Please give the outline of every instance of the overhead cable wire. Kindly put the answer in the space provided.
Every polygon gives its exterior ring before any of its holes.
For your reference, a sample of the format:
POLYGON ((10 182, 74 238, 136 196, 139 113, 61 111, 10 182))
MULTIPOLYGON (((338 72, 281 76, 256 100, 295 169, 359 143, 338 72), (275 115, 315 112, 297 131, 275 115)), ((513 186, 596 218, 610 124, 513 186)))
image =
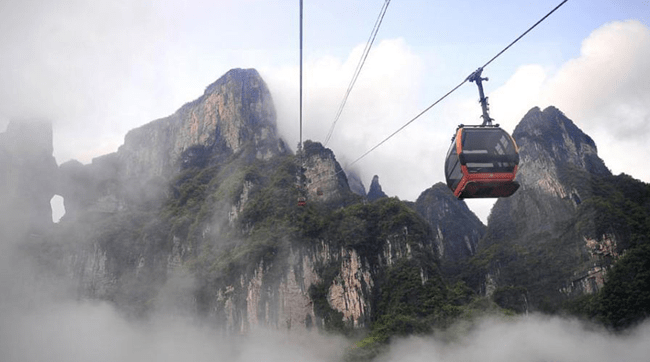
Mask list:
POLYGON ((371 34, 367 42, 355 71, 336 114, 335 118, 325 139, 323 145, 326 146, 332 137, 335 126, 339 119, 346 104, 348 98, 354 86, 361 71, 378 32, 380 26, 382 22, 388 6, 391 0, 385 0, 371 32, 371 34))
POLYGON ((299 121, 300 125, 299 134, 299 152, 301 153, 300 157, 301 163, 300 167, 303 167, 302 160, 302 138, 303 124, 302 120, 303 112, 303 0, 300 0, 299 5, 299 47, 300 51, 299 60, 300 65, 299 66, 299 121))
MULTIPOLYGON (((473 72, 473 73, 444 95, 414 117, 398 129, 376 145, 346 166, 349 167, 353 165, 362 159, 412 123, 425 113, 428 111, 467 82, 472 75, 477 72, 473 72)), ((481 70, 490 64, 524 36, 537 26, 568 1, 569 0, 564 0, 552 10, 543 17, 498 53, 480 68, 481 70)))
POLYGON ((300 0, 299 19, 300 23, 299 28, 300 37, 299 42, 300 51, 299 60, 300 64, 299 77, 299 113, 300 130, 299 141, 302 146, 302 121, 303 109, 302 111, 303 103, 303 49, 303 0, 300 0))
POLYGON ((548 13, 517 38, 502 50, 486 63, 480 68, 484 68, 487 66, 498 57, 512 46, 539 24, 542 22, 558 9, 568 1, 569 0, 564 0, 548 13))

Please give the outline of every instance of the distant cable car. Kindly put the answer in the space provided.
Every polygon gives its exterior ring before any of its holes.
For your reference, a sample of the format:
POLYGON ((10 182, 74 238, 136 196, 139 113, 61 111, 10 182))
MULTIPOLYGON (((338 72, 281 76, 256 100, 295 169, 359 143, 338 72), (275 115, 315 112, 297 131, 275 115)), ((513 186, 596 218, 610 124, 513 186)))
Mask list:
POLYGON ((299 195, 297 199, 297 205, 303 207, 301 206, 306 206, 307 197, 306 199, 307 189, 305 183, 306 178, 304 173, 305 171, 303 159, 302 154, 302 143, 298 144, 299 163, 297 173, 297 183, 296 185, 299 195))
POLYGON ((517 146, 513 138, 497 125, 492 125, 488 112, 487 99, 484 95, 481 81, 488 78, 480 78, 482 67, 467 78, 470 81, 475 81, 479 87, 480 101, 482 106, 484 123, 479 126, 471 126, 459 125, 448 152, 445 164, 445 173, 447 184, 457 198, 484 198, 507 197, 515 193, 520 186, 515 180, 519 162, 519 156, 517 146))
POLYGON ((318 187, 316 192, 318 196, 323 196, 324 193, 321 187, 318 187))

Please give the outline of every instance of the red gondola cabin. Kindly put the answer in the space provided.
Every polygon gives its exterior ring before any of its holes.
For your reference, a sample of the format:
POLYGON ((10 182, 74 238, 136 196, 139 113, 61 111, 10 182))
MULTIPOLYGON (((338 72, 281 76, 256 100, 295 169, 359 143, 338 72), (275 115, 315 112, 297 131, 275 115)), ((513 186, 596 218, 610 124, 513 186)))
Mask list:
POLYGON ((511 196, 519 188, 519 184, 515 181, 519 160, 518 150, 514 139, 506 132, 497 126, 466 126, 460 125, 457 130, 447 155, 445 166, 445 172, 447 184, 457 198, 461 199, 468 198, 491 198, 511 196))

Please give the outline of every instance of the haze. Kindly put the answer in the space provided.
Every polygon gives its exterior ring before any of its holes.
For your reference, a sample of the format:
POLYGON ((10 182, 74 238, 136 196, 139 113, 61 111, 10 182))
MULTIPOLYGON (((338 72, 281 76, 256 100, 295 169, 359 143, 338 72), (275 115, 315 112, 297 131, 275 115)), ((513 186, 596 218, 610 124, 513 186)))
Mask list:
MULTIPOLYGON (((183 290, 191 285, 191 280, 184 277, 171 277, 155 307, 156 313, 148 320, 130 320, 106 302, 75 299, 73 286, 62 279, 35 271, 29 259, 14 252, 4 243, 1 256, 0 297, 0 360, 7 362, 48 361, 84 362, 118 361, 127 362, 158 361, 219 361, 246 362, 269 361, 295 361, 316 362, 341 361, 346 351, 354 344, 338 336, 317 332, 299 333, 282 330, 257 330, 246 336, 226 336, 211 322, 198 320, 176 299, 184 295, 183 290)), ((539 315, 504 318, 488 318, 454 326, 443 333, 394 341, 379 362, 457 361, 569 361, 609 362, 617 360, 642 361, 650 354, 650 323, 646 323, 624 335, 613 335, 597 327, 572 320, 539 315)))

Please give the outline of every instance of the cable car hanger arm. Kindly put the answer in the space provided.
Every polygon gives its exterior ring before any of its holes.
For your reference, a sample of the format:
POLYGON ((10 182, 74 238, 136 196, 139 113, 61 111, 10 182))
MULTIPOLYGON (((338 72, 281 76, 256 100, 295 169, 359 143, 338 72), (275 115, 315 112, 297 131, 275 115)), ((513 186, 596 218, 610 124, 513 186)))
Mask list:
POLYGON ((466 81, 472 82, 476 82, 479 90, 479 101, 481 105, 482 111, 482 115, 483 121, 482 126, 492 126, 492 119, 489 115, 489 106, 487 101, 488 97, 485 97, 483 88, 482 83, 483 80, 487 81, 490 79, 486 77, 485 78, 481 77, 483 68, 481 67, 467 77, 466 81))

